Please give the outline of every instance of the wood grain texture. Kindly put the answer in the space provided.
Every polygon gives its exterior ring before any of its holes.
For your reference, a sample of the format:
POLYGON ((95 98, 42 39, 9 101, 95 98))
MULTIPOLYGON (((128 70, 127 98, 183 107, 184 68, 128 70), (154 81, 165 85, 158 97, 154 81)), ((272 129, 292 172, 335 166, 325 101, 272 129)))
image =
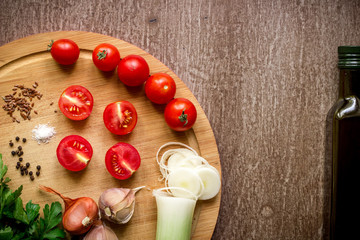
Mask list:
POLYGON ((1 0, 0 5, 0 45, 36 33, 61 30, 77 30, 97 32, 127 41, 147 51, 173 70, 189 87, 204 110, 213 128, 221 157, 223 185, 220 213, 213 239, 327 239, 331 166, 326 149, 326 114, 336 99, 338 87, 337 45, 360 45, 360 2, 356 0, 307 0, 289 1, 285 0, 269 1, 265 0, 195 1, 111 1, 99 0, 77 1, 59 1, 1 0))

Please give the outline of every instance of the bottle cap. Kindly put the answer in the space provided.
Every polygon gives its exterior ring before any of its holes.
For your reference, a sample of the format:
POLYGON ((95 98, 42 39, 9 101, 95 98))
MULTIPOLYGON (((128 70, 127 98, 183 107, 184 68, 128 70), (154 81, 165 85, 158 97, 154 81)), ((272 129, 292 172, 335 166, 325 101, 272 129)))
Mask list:
POLYGON ((338 56, 339 60, 338 65, 339 68, 360 68, 360 46, 339 46, 338 49, 338 56))

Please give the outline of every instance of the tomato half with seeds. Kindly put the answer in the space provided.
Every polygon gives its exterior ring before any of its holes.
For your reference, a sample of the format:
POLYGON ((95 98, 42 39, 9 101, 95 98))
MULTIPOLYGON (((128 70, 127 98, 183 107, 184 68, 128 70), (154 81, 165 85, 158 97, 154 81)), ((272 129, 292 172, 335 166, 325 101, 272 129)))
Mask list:
POLYGON ((133 175, 136 170, 140 167, 141 160, 140 155, 136 148, 130 144, 122 142, 119 142, 110 148, 107 152, 105 157, 105 161, 106 167, 109 173, 114 177, 118 179, 123 180, 127 179, 133 175))
POLYGON ((164 116, 167 123, 169 127, 176 131, 185 131, 191 128, 194 124, 197 118, 197 113, 196 109, 194 105, 190 100, 183 98, 175 98, 166 105, 164 112, 164 116))
POLYGON ((109 104, 105 109, 103 115, 103 120, 106 127, 111 133, 119 135, 125 135, 133 131, 136 125, 137 121, 137 113, 135 108, 130 102, 126 101, 119 101, 109 104))
POLYGON ((62 139, 59 144, 56 151, 58 160, 61 165, 65 168, 71 171, 81 171, 89 164, 93 154, 93 150, 91 144, 84 138, 80 136, 76 135, 71 135, 62 139))
POLYGON ((79 85, 72 85, 63 91, 59 99, 58 105, 61 111, 64 115, 70 119, 75 120, 83 120, 87 118, 91 114, 93 107, 94 100, 92 95, 86 88, 79 85))
POLYGON ((120 60, 120 54, 117 48, 114 46, 110 44, 106 43, 103 43, 99 45, 93 50, 92 57, 94 63, 97 68, 103 71, 110 71, 114 70, 117 66, 120 60))
POLYGON ((146 80, 145 88, 145 92, 147 97, 153 102, 157 104, 165 104, 167 103, 174 98, 176 90, 176 86, 175 82, 173 78, 167 74, 163 73, 156 73, 152 75, 151 75, 147 81, 146 80))

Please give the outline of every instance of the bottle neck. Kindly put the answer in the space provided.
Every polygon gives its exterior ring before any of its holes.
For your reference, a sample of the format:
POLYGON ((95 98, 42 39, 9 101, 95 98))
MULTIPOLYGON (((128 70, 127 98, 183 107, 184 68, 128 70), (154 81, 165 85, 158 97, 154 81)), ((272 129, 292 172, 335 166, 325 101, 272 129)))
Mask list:
POLYGON ((340 83, 339 88, 340 86, 339 93, 339 98, 344 98, 348 96, 356 96, 360 99, 360 69, 340 69, 340 83))

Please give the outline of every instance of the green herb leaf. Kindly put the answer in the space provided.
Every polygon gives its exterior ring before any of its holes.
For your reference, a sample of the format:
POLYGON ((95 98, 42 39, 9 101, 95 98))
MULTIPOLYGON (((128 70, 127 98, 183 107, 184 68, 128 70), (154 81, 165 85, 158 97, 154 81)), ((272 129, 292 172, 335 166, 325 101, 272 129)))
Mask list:
MULTIPOLYGON (((7 188, 3 191, 2 198, 1 212, 9 218, 14 218, 14 205, 15 201, 21 194, 23 188, 22 185, 19 188, 13 192, 8 188, 7 188)), ((1 216, 0 218, 1 220, 1 216)))
POLYGON ((36 220, 39 215, 40 206, 37 204, 33 204, 31 200, 26 204, 26 211, 29 222, 31 223, 36 220))
POLYGON ((2 154, 0 154, 0 179, 2 182, 3 178, 7 172, 8 169, 6 165, 3 165, 2 156, 2 154))
POLYGON ((46 204, 43 210, 44 216, 44 218, 41 218, 40 221, 39 231, 38 234, 44 238, 48 239, 53 240, 66 237, 65 236, 65 232, 62 230, 58 228, 53 229, 61 222, 62 218, 62 208, 60 203, 58 202, 53 202, 51 205, 50 210, 48 204, 46 204))
POLYGON ((24 238, 25 234, 25 232, 22 232, 18 233, 11 238, 11 240, 21 240, 19 239, 24 240, 29 240, 32 238, 24 238))
POLYGON ((47 229, 50 229, 56 226, 61 222, 62 218, 62 210, 61 205, 59 202, 55 202, 51 204, 51 206, 50 211, 47 213, 45 213, 45 209, 48 209, 49 205, 46 205, 44 211, 44 217, 47 222, 47 229))
POLYGON ((43 235, 44 239, 55 240, 60 239, 65 237, 65 233, 62 229, 56 228, 52 229, 54 230, 49 231, 43 235))
POLYGON ((12 239, 13 235, 13 231, 12 231, 11 227, 7 227, 5 228, 0 230, 0 238, 1 240, 4 239, 4 240, 7 239, 12 239))
POLYGON ((14 218, 19 221, 25 224, 29 224, 29 221, 26 213, 23 208, 22 198, 17 198, 15 201, 14 218))

